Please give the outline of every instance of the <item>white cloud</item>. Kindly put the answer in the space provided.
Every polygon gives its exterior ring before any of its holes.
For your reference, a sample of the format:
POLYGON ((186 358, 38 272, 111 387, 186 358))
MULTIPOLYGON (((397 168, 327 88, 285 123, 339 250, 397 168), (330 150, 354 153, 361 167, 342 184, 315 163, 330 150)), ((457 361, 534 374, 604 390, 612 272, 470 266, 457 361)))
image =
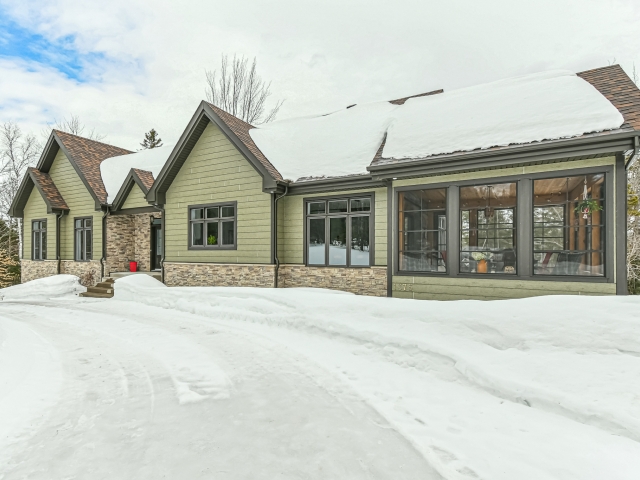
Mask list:
POLYGON ((198 2, 115 0, 105 3, 58 0, 44 4, 34 0, 0 0, 0 8, 26 27, 53 40, 73 36, 75 49, 84 54, 99 52, 106 58, 90 64, 86 72, 89 82, 79 83, 50 68, 0 57, 0 121, 14 119, 37 131, 46 123, 74 112, 88 125, 107 135, 110 142, 128 148, 136 148, 144 132, 155 127, 167 142, 176 141, 204 93, 204 69, 217 67, 221 53, 257 55, 261 73, 272 82, 273 98, 287 98, 279 118, 328 111, 351 104, 398 97, 442 87, 448 89, 536 71, 562 68, 576 71, 605 65, 614 57, 629 70, 634 61, 640 66, 640 39, 635 32, 640 15, 640 6, 628 1, 544 0, 529 3, 498 0, 478 2, 473 0, 376 2, 327 0, 323 2, 202 1, 198 2))

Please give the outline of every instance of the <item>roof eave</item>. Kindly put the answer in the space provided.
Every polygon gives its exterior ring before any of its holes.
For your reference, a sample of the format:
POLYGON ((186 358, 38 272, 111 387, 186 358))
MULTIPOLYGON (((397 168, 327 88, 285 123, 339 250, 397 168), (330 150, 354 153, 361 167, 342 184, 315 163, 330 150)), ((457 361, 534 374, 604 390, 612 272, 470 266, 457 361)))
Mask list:
POLYGON ((507 166, 511 164, 535 161, 560 159, 575 156, 609 153, 629 150, 633 148, 633 139, 640 135, 640 132, 630 128, 606 134, 598 134, 592 136, 557 140, 510 146, 497 150, 481 150, 413 159, 405 159, 378 165, 371 165, 366 169, 376 178, 383 179, 396 178, 426 174, 454 172, 462 169, 507 166))

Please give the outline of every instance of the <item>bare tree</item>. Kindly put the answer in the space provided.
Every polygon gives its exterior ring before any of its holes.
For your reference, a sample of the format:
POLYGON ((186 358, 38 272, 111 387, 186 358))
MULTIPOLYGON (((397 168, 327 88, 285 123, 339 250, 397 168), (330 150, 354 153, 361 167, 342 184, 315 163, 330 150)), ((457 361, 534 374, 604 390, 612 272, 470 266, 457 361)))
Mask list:
POLYGON ((284 100, 277 101, 275 105, 267 112, 265 111, 267 100, 271 94, 270 88, 271 82, 265 82, 257 71, 257 62, 255 56, 251 65, 249 67, 247 58, 234 56, 230 65, 228 56, 222 54, 220 70, 209 71, 205 70, 207 86, 205 92, 208 101, 229 113, 251 124, 265 123, 274 120, 284 100))
POLYGON ((6 122, 0 125, 0 218, 4 218, 7 228, 0 230, 0 247, 4 248, 10 256, 17 255, 21 248, 22 242, 22 231, 20 219, 11 219, 7 216, 7 212, 16 195, 23 176, 27 168, 35 163, 40 153, 41 147, 35 136, 28 134, 24 135, 18 124, 11 122, 6 122), (18 244, 16 245, 15 238, 16 232, 18 236, 18 244))
POLYGON ((95 128, 89 129, 85 135, 85 131, 86 127, 77 115, 71 114, 68 118, 64 116, 61 120, 55 119, 53 124, 48 124, 48 128, 43 131, 43 136, 48 138, 51 129, 54 129, 62 131, 75 135, 87 138, 96 141, 104 141, 106 135, 96 132, 95 128))

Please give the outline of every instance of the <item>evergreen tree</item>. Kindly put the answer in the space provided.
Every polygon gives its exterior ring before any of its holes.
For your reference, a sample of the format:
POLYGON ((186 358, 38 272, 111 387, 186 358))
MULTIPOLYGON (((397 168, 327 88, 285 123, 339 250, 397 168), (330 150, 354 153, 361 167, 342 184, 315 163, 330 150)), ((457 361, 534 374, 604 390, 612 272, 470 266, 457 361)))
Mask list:
POLYGON ((153 128, 147 133, 145 133, 145 137, 144 141, 140 145, 145 149, 150 149, 162 146, 162 139, 159 137, 157 132, 153 128))
POLYGON ((9 255, 6 249, 0 248, 0 288, 4 288, 19 283, 20 279, 20 266, 19 259, 15 256, 9 255))

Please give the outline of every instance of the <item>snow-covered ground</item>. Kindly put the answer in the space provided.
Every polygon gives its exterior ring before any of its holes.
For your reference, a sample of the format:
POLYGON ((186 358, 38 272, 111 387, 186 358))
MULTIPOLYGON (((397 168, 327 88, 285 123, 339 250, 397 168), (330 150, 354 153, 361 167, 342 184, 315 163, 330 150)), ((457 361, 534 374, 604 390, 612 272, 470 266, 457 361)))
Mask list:
POLYGON ((74 293, 81 286, 58 279, 40 281, 38 290, 57 280, 59 292, 50 284, 42 295, 27 284, 0 302, 0 478, 372 478, 521 479, 637 479, 640 471, 640 300, 632 297, 543 297, 523 300, 435 302, 366 297, 315 289, 169 288, 142 274, 117 281, 114 300, 79 299, 74 293))

